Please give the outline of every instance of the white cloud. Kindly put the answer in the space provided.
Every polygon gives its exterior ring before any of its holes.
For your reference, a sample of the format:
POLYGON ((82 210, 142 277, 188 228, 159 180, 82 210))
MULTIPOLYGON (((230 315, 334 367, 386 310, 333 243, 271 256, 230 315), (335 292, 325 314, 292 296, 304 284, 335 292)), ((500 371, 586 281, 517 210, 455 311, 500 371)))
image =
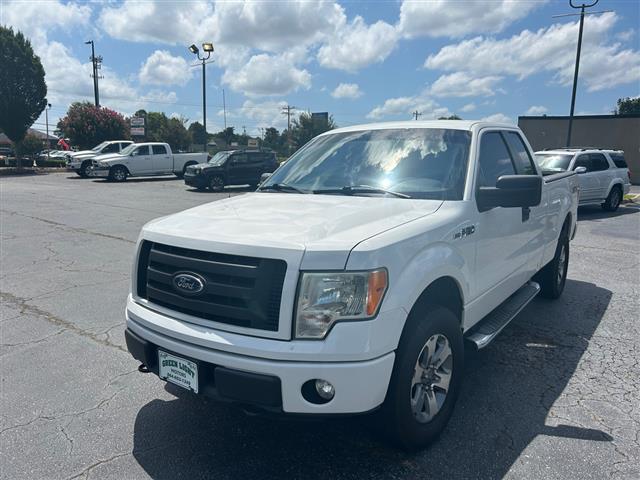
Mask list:
POLYGON ((360 89, 358 84, 352 83, 340 83, 333 91, 331 94, 332 97, 337 98, 344 98, 355 99, 360 97, 363 93, 360 89))
POLYGON ((483 118, 481 120, 485 121, 503 123, 511 124, 515 124, 515 123, 512 118, 502 113, 496 113, 491 115, 490 115, 483 118))
POLYGON ((482 1, 478 0, 461 2, 453 0, 433 0, 427 1, 403 0, 400 10, 400 17, 398 28, 402 35, 409 38, 422 36, 437 37, 461 37, 465 35, 476 33, 498 33, 512 23, 528 15, 532 10, 545 3, 544 1, 526 1, 500 0, 482 1))
POLYGON ((26 37, 30 39, 34 47, 40 46, 47 41, 47 33, 52 30, 75 31, 82 27, 87 26, 91 18, 92 8, 87 5, 81 5, 75 2, 65 3, 55 0, 49 1, 44 4, 42 2, 8 1, 3 0, 0 9, 2 13, 1 24, 10 26, 22 32, 26 37))
POLYGON ((549 111, 546 107, 540 105, 538 106, 533 105, 525 113, 525 115, 534 116, 545 114, 549 111))
POLYGON ((265 128, 272 126, 281 129, 287 127, 287 120, 286 116, 282 114, 282 108, 288 103, 285 101, 275 101, 255 102, 251 100, 246 100, 240 108, 233 112, 232 115, 245 118, 253 121, 254 131, 261 127, 265 128))
POLYGON ((266 54, 253 55, 246 64, 239 69, 227 69, 222 77, 222 82, 228 85, 234 90, 241 92, 248 96, 259 96, 284 95, 300 89, 309 89, 311 85, 311 75, 307 70, 297 68, 286 55, 273 56, 266 54))
POLYGON ((474 103, 470 103, 465 105, 459 110, 462 112, 471 112, 475 110, 476 109, 476 105, 474 103))
POLYGON ((377 120, 392 117, 409 120, 413 112, 417 111, 421 114, 420 119, 424 120, 429 119, 434 119, 443 116, 450 116, 451 112, 445 107, 441 106, 433 100, 428 97, 428 92, 425 91, 417 95, 391 98, 387 99, 382 105, 377 106, 367 114, 367 118, 377 120))
POLYGON ((142 65, 139 72, 139 79, 142 84, 157 85, 185 85, 193 76, 193 72, 189 64, 183 57, 177 56, 172 56, 167 50, 155 50, 142 65))
MULTIPOLYGON (((571 85, 573 75, 577 37, 577 22, 563 24, 556 24, 534 32, 527 30, 508 38, 499 40, 491 38, 478 37, 447 46, 427 58, 425 64, 427 68, 451 71, 466 71, 475 77, 485 75, 512 75, 521 79, 544 71, 553 73, 552 82, 562 85, 571 85)), ((617 19, 615 13, 606 13, 601 15, 588 17, 585 21, 584 40, 580 69, 580 79, 586 84, 588 91, 595 91, 623 84, 638 82, 640 78, 640 51, 621 48, 620 44, 606 44, 607 33, 611 30, 617 19)))
POLYGON ((451 74, 441 76, 433 83, 430 89, 430 93, 434 96, 439 97, 459 97, 482 96, 493 96, 495 93, 495 85, 503 79, 499 76, 487 76, 475 78, 464 72, 456 72, 451 74))
POLYGON ((358 16, 349 24, 345 23, 340 26, 335 33, 318 51, 318 61, 323 67, 354 72, 371 64, 384 61, 396 46, 398 38, 397 31, 394 27, 383 21, 379 21, 371 25, 367 25, 362 17, 358 16))

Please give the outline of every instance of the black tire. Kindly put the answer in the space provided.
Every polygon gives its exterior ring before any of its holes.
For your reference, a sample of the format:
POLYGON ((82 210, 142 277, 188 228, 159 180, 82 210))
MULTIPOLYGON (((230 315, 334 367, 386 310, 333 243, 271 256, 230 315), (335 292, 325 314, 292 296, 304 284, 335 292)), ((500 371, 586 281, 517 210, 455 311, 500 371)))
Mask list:
POLYGON ((550 299, 556 299, 560 297, 563 292, 566 282, 569 260, 570 245, 569 238, 569 227, 566 223, 560 235, 557 245, 554 257, 548 264, 539 271, 534 278, 540 285, 541 289, 540 296, 550 299))
MULTIPOLYGON (((420 308, 414 308, 409 316, 398 347, 392 375, 385 401, 380 412, 385 432, 391 441, 402 448, 411 451, 423 449, 436 439, 445 428, 453 410, 459 391, 463 375, 464 359, 464 344, 459 319, 450 309, 436 305, 430 305, 420 308), (436 386, 428 387, 419 382, 414 384, 416 372, 418 372, 418 362, 428 341, 443 337, 447 340, 451 355, 443 365, 451 373, 447 392, 442 396, 442 389, 436 386), (423 417, 431 412, 416 412, 411 399, 422 385, 422 392, 430 391, 435 402, 437 392, 442 400, 436 414, 427 420, 423 417)), ((426 394, 422 402, 428 402, 426 394)), ((445 371, 438 369, 435 374, 445 371)))
POLYGON ((194 162, 189 162, 183 166, 183 168, 181 172, 174 172, 174 174, 177 178, 182 179, 184 176, 186 172, 186 170, 189 166, 196 165, 196 163, 194 162))
POLYGON ((605 201, 601 206, 605 211, 614 212, 617 210, 622 200, 623 195, 621 189, 618 185, 614 185, 610 192, 605 201))
POLYGON ((122 182, 126 180, 128 173, 127 169, 121 165, 116 165, 110 169, 108 179, 109 181, 122 182))
POLYGON ((87 171, 88 169, 91 165, 91 161, 84 161, 81 165, 80 169, 78 170, 78 174, 83 178, 88 178, 89 176, 88 172, 87 171))
POLYGON ((80 170, 74 170, 77 175, 82 177, 82 173, 81 175, 80 170))
POLYGON ((211 191, 218 192, 223 190, 225 185, 225 182, 223 177, 219 175, 214 175, 210 177, 208 184, 211 191))

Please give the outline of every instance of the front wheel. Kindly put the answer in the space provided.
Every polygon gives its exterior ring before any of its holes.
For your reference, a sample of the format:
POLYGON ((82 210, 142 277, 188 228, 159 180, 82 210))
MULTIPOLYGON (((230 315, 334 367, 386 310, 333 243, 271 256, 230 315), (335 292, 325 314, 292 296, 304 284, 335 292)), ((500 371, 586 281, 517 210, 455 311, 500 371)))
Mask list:
POLYGON ((409 317, 398 348, 392 376, 386 398, 381 413, 386 432, 394 443, 408 450, 416 450, 424 448, 437 438, 446 426, 454 407, 462 380, 464 359, 464 346, 459 320, 453 312, 445 307, 431 305, 412 313, 409 317))
POLYGON ((618 186, 614 186, 611 190, 605 201, 602 205, 602 208, 607 211, 613 212, 617 210, 622 200, 622 194, 621 190, 618 186))
POLYGON ((225 184, 224 180, 221 176, 217 175, 215 175, 210 178, 209 183, 209 187, 211 191, 222 191, 224 188, 225 184))
POLYGON ((90 161, 86 161, 82 163, 78 173, 82 178, 88 178, 89 175, 88 170, 91 166, 91 162, 90 161))
POLYGON ((119 182, 122 182, 126 180, 127 176, 127 172, 126 168, 120 165, 117 166, 113 167, 112 167, 109 173, 108 180, 119 182))

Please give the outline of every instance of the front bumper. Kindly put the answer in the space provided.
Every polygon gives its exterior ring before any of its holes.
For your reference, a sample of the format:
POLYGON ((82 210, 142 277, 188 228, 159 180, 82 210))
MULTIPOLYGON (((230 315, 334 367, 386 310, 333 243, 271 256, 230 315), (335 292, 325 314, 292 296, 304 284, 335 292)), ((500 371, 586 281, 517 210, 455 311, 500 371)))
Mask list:
POLYGON ((88 174, 93 177, 108 177, 109 175, 109 168, 101 167, 97 167, 93 166, 88 170, 88 174))
POLYGON ((186 173, 184 176, 184 181, 186 185, 198 188, 204 188, 208 186, 206 177, 203 175, 190 175, 186 173))
MULTIPOLYGON (((370 411, 380 406, 384 400, 394 364, 395 354, 391 352, 371 360, 342 362, 277 360, 256 356, 240 355, 198 345, 154 330, 143 324, 143 319, 127 310, 127 345, 131 354, 157 374, 157 348, 193 360, 199 364, 199 382, 201 393, 216 399, 250 405, 269 411, 296 414, 356 414, 370 411), (314 404, 304 398, 301 390, 306 381, 319 378, 331 382, 335 388, 335 397, 326 404, 314 404), (220 372, 233 376, 239 386, 234 390, 222 389, 215 383, 220 372), (263 392, 257 392, 259 385, 263 392)), ((287 342, 277 341, 286 346, 287 342)), ((262 339, 254 339, 258 344, 262 339)), ((216 336, 212 331, 211 338, 216 336)))

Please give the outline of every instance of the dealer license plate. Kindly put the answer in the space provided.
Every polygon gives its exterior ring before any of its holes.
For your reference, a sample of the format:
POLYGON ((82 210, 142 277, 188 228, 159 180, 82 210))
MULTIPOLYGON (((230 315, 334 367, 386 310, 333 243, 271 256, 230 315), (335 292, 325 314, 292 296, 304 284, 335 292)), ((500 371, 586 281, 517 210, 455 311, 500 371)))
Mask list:
POLYGON ((159 368, 159 377, 172 383, 194 392, 198 394, 198 368, 197 364, 189 360, 158 350, 159 368))

